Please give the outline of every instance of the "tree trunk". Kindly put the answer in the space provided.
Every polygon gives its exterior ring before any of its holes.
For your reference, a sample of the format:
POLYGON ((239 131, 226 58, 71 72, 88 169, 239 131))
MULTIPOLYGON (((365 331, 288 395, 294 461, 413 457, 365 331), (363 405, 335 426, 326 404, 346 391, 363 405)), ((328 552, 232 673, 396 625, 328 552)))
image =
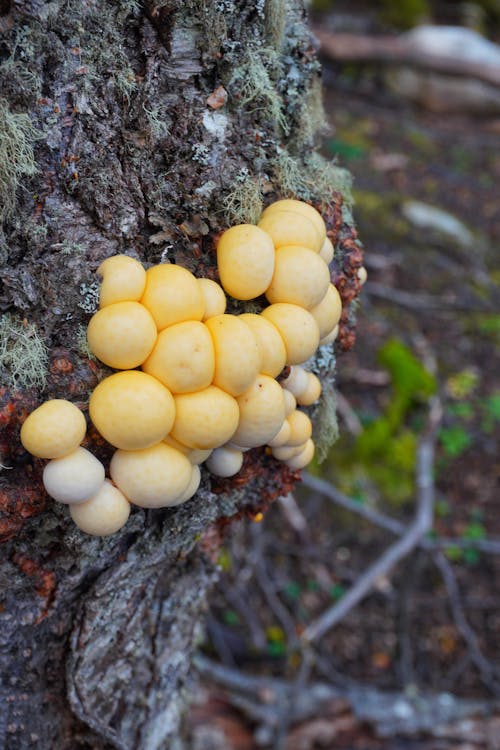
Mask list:
MULTIPOLYGON (((356 273, 362 261, 349 213, 349 180, 345 172, 314 154, 314 141, 322 124, 319 67, 301 3, 297 0, 27 0, 0 0, 0 265, 1 269, 0 386, 0 748, 21 749, 175 748, 193 651, 200 634, 206 595, 215 578, 218 543, 228 519, 260 512, 275 498, 287 491, 298 477, 259 449, 247 452, 242 472, 230 480, 214 480, 205 471, 198 495, 177 510, 135 511, 122 531, 106 539, 80 534, 64 507, 47 499, 41 484, 42 462, 27 455, 19 441, 19 427, 29 411, 47 398, 69 398, 85 411, 89 394, 108 369, 88 356, 84 330, 98 300, 97 266, 114 253, 128 253, 147 263, 177 262, 200 276, 216 277, 213 237, 230 224, 256 221, 264 203, 287 195, 311 201, 323 211, 338 253, 331 272, 345 302, 338 351, 353 342, 351 302, 360 289, 356 273)), ((334 420, 331 383, 334 354, 321 348, 313 366, 325 379, 324 397, 313 413, 320 446, 331 439, 334 420)), ((90 425, 85 445, 106 462, 112 452, 90 425)), ((232 301, 231 312, 260 308, 232 301)))

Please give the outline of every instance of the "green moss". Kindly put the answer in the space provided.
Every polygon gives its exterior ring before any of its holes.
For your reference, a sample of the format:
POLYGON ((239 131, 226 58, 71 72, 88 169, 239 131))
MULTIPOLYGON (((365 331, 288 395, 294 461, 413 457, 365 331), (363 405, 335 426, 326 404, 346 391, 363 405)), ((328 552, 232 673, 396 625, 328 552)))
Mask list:
POLYGON ((36 326, 17 319, 7 313, 0 321, 0 371, 2 379, 10 387, 35 387, 43 390, 46 382, 48 359, 48 350, 43 340, 38 333, 36 326))
POLYGON ((235 103, 248 109, 271 123, 277 132, 288 134, 289 130, 289 125, 283 110, 283 101, 277 89, 276 83, 282 72, 278 55, 274 49, 266 47, 254 48, 247 49, 245 58, 235 69, 229 84, 229 91, 235 103))
POLYGON ((2 98, 0 102, 0 220, 3 220, 12 214, 15 206, 17 188, 21 184, 22 178, 34 175, 37 170, 34 155, 33 144, 38 135, 27 114, 12 112, 6 100, 2 98))

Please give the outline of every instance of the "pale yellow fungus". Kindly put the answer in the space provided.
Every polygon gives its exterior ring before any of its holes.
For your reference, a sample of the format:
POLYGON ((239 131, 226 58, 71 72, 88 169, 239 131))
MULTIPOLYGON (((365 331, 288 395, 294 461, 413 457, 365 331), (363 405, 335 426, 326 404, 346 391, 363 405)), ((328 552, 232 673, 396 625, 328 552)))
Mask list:
MULTIPOLYGON (((296 398, 307 389, 308 383, 308 373, 304 368, 299 365, 295 365, 290 368, 289 376, 281 381, 282 387, 291 393, 296 398)), ((296 403, 294 407, 295 410, 296 403)))
POLYGON ((126 301, 107 305, 93 315, 88 325, 87 338, 89 347, 96 357, 105 364, 115 369, 132 369, 139 366, 147 359, 155 344, 157 336, 157 331, 155 323, 149 311, 140 303, 131 301, 126 301))
POLYGON ((312 373, 308 372, 307 375, 307 386, 297 397, 297 403, 302 406, 310 406, 318 400, 321 394, 322 388, 321 383, 318 377, 312 373))
POLYGON ((162 440, 171 430, 175 415, 175 407, 173 397, 167 388, 155 378, 146 373, 134 370, 116 373, 101 381, 90 396, 89 411, 92 422, 103 437, 113 446, 130 451, 149 447, 162 440))
POLYGON ((361 285, 363 285, 366 283, 368 276, 366 268, 362 266, 358 269, 357 276, 357 277, 361 285))
POLYGON ((188 320, 202 321, 205 305, 204 296, 196 278, 186 269, 177 265, 165 263, 149 268, 146 273, 146 286, 140 302, 151 312, 159 331, 170 325, 188 320))
POLYGON ((168 327, 159 333, 157 341, 151 354, 142 366, 143 370, 156 378, 174 393, 187 393, 208 387, 213 380, 215 368, 215 354, 211 334, 204 323, 197 321, 185 321, 168 327))
POLYGON ((318 324, 321 338, 325 337, 334 327, 339 322, 342 311, 342 301, 339 292, 333 284, 330 284, 322 300, 314 307, 309 311, 318 324))
POLYGON ((277 328, 268 320, 259 315, 251 313, 246 313, 239 316, 251 329, 254 334, 259 350, 261 358, 260 372, 271 377, 277 377, 284 368, 286 360, 286 349, 282 338, 277 328))
POLYGON ((83 413, 71 402, 61 399, 53 399, 45 402, 31 413, 22 425, 20 437, 24 448, 31 454, 40 458, 51 459, 58 458, 74 451, 82 441, 86 432, 86 422, 83 413))
POLYGON ((322 346, 327 345, 332 343, 337 339, 339 331, 339 327, 337 324, 326 336, 321 339, 320 340, 319 345, 322 346))
POLYGON ((289 416, 295 409, 297 405, 295 396, 291 392, 287 387, 282 384, 283 388, 283 392, 285 403, 285 417, 289 416))
POLYGON ((299 410, 296 410, 286 418, 291 428, 291 433, 288 439, 287 446, 296 446, 305 444, 312 434, 312 424, 310 418, 303 412, 299 410))
POLYGON ((245 447, 255 447, 267 444, 279 431, 285 418, 285 407, 283 389, 277 381, 267 375, 259 374, 250 387, 241 395, 237 398, 240 414, 238 427, 232 438, 233 443, 245 447))
POLYGON ((68 504, 84 502, 94 495, 104 483, 105 473, 102 463, 88 451, 81 447, 77 447, 73 452, 60 458, 53 459, 45 467, 43 473, 43 483, 48 494, 59 502, 68 504))
POLYGON ((235 475, 241 469, 243 461, 243 452, 228 445, 225 445, 214 450, 206 463, 208 470, 216 476, 228 478, 235 475))
POLYGON ((308 439, 301 452, 284 461, 288 467, 294 470, 302 469, 310 463, 314 455, 315 447, 312 439, 308 439))
POLYGON ((265 294, 270 303, 289 303, 299 305, 307 309, 314 307, 322 300, 326 293, 330 283, 330 273, 328 267, 319 255, 307 248, 297 245, 292 245, 277 248, 274 273, 270 284, 265 294))
POLYGON ((107 258, 99 267, 96 272, 102 276, 102 281, 100 289, 100 307, 102 308, 115 303, 127 301, 138 301, 142 296, 146 283, 146 272, 140 262, 129 256, 120 254, 107 258))
POLYGON ((110 473, 114 482, 129 501, 141 507, 148 508, 155 508, 166 507, 177 504, 191 481, 192 477, 192 465, 184 455, 175 449, 162 442, 153 446, 140 450, 129 451, 119 450, 113 455, 110 465, 110 473))
POLYGON ((203 295, 205 303, 205 310, 202 320, 205 321, 209 318, 225 313, 227 302, 223 288, 216 282, 207 278, 198 278, 197 281, 203 295))
POLYGON ((284 461, 289 459, 298 454, 302 451, 304 446, 293 446, 285 445, 270 449, 271 453, 276 459, 284 461))
POLYGON ((273 274, 275 257, 273 241, 267 233, 258 227, 250 224, 244 224, 231 227, 220 238, 217 247, 217 262, 222 286, 227 293, 239 300, 250 300, 263 294, 269 285, 273 274))
POLYGON ((238 396, 248 388, 260 371, 261 359, 256 339, 250 327, 238 316, 224 314, 208 319, 205 324, 211 333, 215 351, 215 372, 213 383, 217 386, 233 396, 238 396))
POLYGON ((275 249, 290 245, 300 245, 318 253, 323 243, 323 239, 315 225, 308 217, 295 212, 289 211, 276 210, 271 212, 263 214, 258 224, 260 228, 271 236, 275 249))
POLYGON ((199 487, 201 480, 201 472, 199 466, 195 464, 192 464, 192 470, 191 477, 186 489, 184 491, 180 496, 177 501, 170 504, 172 507, 180 505, 186 502, 193 497, 196 493, 199 487))
POLYGON ((291 434, 291 427, 288 421, 285 419, 280 429, 273 439, 268 441, 267 445, 273 448, 280 447, 286 445, 291 434))
POLYGON ((70 506, 70 515, 77 526, 85 533, 96 536, 107 536, 115 533, 125 525, 130 515, 130 504, 121 491, 106 479, 99 490, 88 500, 82 503, 70 506))
POLYGON ((303 363, 312 356, 316 350, 319 343, 319 330, 316 321, 308 311, 299 306, 287 303, 277 303, 271 305, 263 310, 262 315, 275 325, 283 339, 287 353, 286 364, 291 365, 303 363))
POLYGON ((206 461, 206 460, 210 455, 212 451, 211 449, 207 449, 203 450, 199 449, 192 449, 176 440, 170 435, 168 435, 163 442, 175 448, 185 455, 193 465, 198 465, 206 461))
POLYGON ((334 255, 334 248, 332 243, 330 239, 326 237, 321 248, 319 255, 323 260, 327 266, 330 264, 333 259, 334 255))
POLYGON ((219 388, 212 385, 203 390, 187 394, 180 394, 175 397, 176 416, 172 432, 172 437, 181 443, 192 448, 205 450, 218 447, 229 441, 238 426, 239 414, 238 404, 234 398, 219 388))
POLYGON ((323 242, 326 237, 326 227, 323 219, 321 215, 314 207, 307 203, 294 199, 283 199, 270 204, 264 211, 262 215, 267 216, 277 211, 289 211, 303 215, 311 221, 315 226, 323 242))

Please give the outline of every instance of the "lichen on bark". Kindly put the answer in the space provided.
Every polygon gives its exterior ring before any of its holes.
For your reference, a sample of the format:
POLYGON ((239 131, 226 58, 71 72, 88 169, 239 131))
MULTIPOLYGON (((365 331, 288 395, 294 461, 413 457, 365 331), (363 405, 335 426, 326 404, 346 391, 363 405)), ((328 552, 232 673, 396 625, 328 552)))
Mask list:
MULTIPOLYGON (((19 442, 19 429, 28 412, 48 397, 70 398, 86 412, 89 393, 108 370, 82 350, 82 334, 95 300, 96 269, 105 257, 123 251, 146 263, 177 262, 201 276, 216 277, 214 237, 231 222, 256 218, 260 205, 293 193, 323 209, 333 241, 344 249, 331 274, 350 302, 357 293, 356 271, 362 261, 346 207, 350 202, 346 172, 319 160, 313 149, 322 119, 318 101, 319 65, 301 1, 283 0, 158 0, 86 0, 18 0, 1 4, 0 84, 4 105, 23 133, 22 152, 35 158, 17 162, 14 209, 5 215, 0 236, 0 306, 16 321, 36 328, 49 350, 46 382, 24 390, 15 382, 9 361, 3 363, 0 383, 0 447, 4 469, 0 474, 0 674, 0 745, 13 750, 28 748, 165 748, 176 734, 186 697, 190 660, 203 617, 205 596, 214 579, 219 538, 231 517, 254 514, 292 486, 297 477, 260 450, 248 452, 241 474, 231 480, 211 480, 205 471, 198 495, 177 510, 135 510, 123 531, 106 540, 84 536, 72 524, 65 509, 47 500, 41 485, 41 462, 26 455, 19 442), (258 91, 248 98, 249 60, 261 76, 258 91), (222 107, 213 109, 206 100, 221 86, 228 96, 222 107)), ((90 426, 85 444, 106 462, 112 451, 90 426)), ((345 314, 344 344, 352 339, 351 323, 345 314)))

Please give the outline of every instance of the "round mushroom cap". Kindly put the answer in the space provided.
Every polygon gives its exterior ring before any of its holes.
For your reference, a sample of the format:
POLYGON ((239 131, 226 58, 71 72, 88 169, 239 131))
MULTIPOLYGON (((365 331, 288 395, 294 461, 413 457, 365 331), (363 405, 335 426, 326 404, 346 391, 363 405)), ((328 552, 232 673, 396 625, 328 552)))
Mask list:
POLYGON ((286 418, 291 428, 291 432, 287 444, 289 446, 295 446, 304 445, 311 436, 312 434, 312 424, 310 418, 303 412, 299 410, 296 410, 286 418))
POLYGON ((366 268, 362 266, 358 269, 357 276, 357 277, 361 285, 363 285, 367 282, 368 274, 366 268))
MULTIPOLYGON (((290 366, 290 372, 287 378, 283 379, 281 382, 282 387, 291 393, 297 399, 298 396, 306 390, 308 383, 308 373, 304 368, 299 365, 290 366)), ((295 410, 296 403, 294 407, 295 410)))
POLYGON ((275 257, 273 241, 267 233, 255 225, 247 224, 240 224, 232 227, 223 233, 219 240, 217 247, 217 262, 222 286, 227 293, 239 300, 250 300, 263 294, 269 285, 273 274, 275 257))
POLYGON ((101 362, 115 369, 132 369, 139 366, 147 359, 155 344, 157 336, 157 331, 155 323, 151 315, 145 307, 138 302, 126 301, 107 305, 92 316, 87 329, 87 338, 90 349, 101 362))
POLYGON ((272 448, 280 447, 286 445, 291 434, 291 427, 287 419, 285 419, 280 429, 273 439, 268 441, 268 446, 272 448))
POLYGON ((307 217, 301 214, 291 211, 275 210, 263 214, 258 224, 260 228, 269 234, 276 250, 284 246, 299 245, 308 248, 318 254, 323 243, 323 238, 313 222, 307 217))
POLYGON ((66 504, 81 503, 87 500, 95 494, 103 484, 105 477, 105 472, 102 463, 86 449, 79 447, 71 453, 60 458, 51 460, 45 467, 43 473, 43 484, 48 494, 57 501, 66 504))
POLYGON ((108 480, 105 480, 97 492, 89 499, 82 503, 70 506, 70 515, 77 526, 85 533, 96 536, 107 536, 115 533, 125 525, 130 515, 130 504, 121 491, 108 480))
POLYGON ((34 456, 46 459, 54 459, 68 454, 75 450, 85 437, 86 429, 86 421, 82 412, 72 403, 63 399, 53 399, 45 402, 31 413, 22 425, 20 436, 21 441, 25 449, 34 456))
POLYGON ((110 473, 114 482, 129 501, 136 505, 146 508, 158 508, 176 505, 187 489, 192 477, 192 465, 186 457, 174 448, 162 442, 142 450, 132 451, 117 450, 113 456, 110 465, 110 473))
POLYGON ((314 455, 315 447, 314 443, 312 439, 308 439, 304 446, 302 447, 302 451, 289 459, 285 460, 285 464, 290 468, 294 470, 302 469, 310 463, 314 455))
POLYGON ((294 456, 299 454, 303 449, 304 445, 294 446, 285 445, 277 447, 271 449, 271 453, 273 456, 275 458, 282 461, 286 461, 294 456))
POLYGON ((333 259, 334 255, 334 248, 332 242, 327 236, 324 241, 319 254, 326 264, 329 265, 333 259))
POLYGON ((325 223, 321 215, 314 207, 307 203, 294 199, 282 199, 271 204, 265 209, 262 215, 266 216, 276 211, 289 211, 303 215, 311 221, 315 226, 323 242, 326 237, 326 228, 325 223))
POLYGON ((186 269, 177 265, 167 263, 154 266, 146 271, 146 286, 140 302, 151 312, 159 331, 173 324, 189 320, 201 321, 204 314, 205 303, 203 294, 196 278, 186 269))
POLYGON ((260 371, 261 359, 256 339, 250 327, 239 316, 224 314, 208 319, 205 324, 209 330, 213 341, 215 353, 215 372, 213 380, 214 385, 224 390, 232 396, 238 396, 248 388, 260 371))
POLYGON ((318 377, 312 373, 308 372, 307 375, 307 386, 297 397, 297 403, 302 406, 310 406, 318 400, 322 391, 321 383, 318 377))
POLYGON ((211 449, 202 450, 189 448, 173 438, 170 434, 162 441, 175 448, 185 455, 193 465, 197 465, 203 463, 210 455, 212 451, 211 449))
POLYGON ((291 303, 309 309, 317 305, 325 295, 330 283, 330 273, 328 267, 320 256, 307 248, 296 245, 282 247, 276 250, 276 256, 274 273, 270 284, 266 292, 266 297, 270 303, 291 303))
POLYGON ((303 363, 313 355, 319 345, 319 328, 313 316, 306 310, 299 306, 287 303, 275 303, 264 309, 261 314, 276 326, 284 342, 287 353, 286 364, 291 365, 303 363))
POLYGON ((203 390, 187 394, 180 394, 175 396, 175 402, 176 416, 172 431, 172 437, 190 448, 203 450, 216 448, 229 441, 238 426, 239 414, 238 404, 232 396, 216 386, 210 386, 203 390))
POLYGON ((130 451, 149 447, 162 440, 171 430, 175 415, 175 406, 173 397, 168 389, 149 374, 134 370, 114 373, 100 382, 91 395, 89 403, 89 411, 92 422, 105 440, 115 447, 130 451))
POLYGON ((244 313, 238 317, 245 322, 251 329, 255 337, 260 354, 261 360, 260 372, 271 377, 277 377, 284 368, 286 360, 286 349, 282 338, 277 328, 268 320, 259 315, 252 313, 244 313))
POLYGON ((140 300, 146 284, 146 271, 139 261, 127 255, 119 254, 108 258, 97 268, 97 273, 102 276, 99 304, 101 308, 120 302, 140 300))
POLYGON ((311 314, 317 322, 320 333, 320 338, 325 337, 335 326, 339 322, 342 311, 342 301, 339 292, 333 284, 330 284, 322 300, 314 307, 309 310, 311 314))
POLYGON ((206 465, 209 471, 216 476, 225 478, 233 476, 239 472, 242 466, 243 460, 243 454, 240 450, 225 445, 214 450, 206 462, 206 465))
POLYGON ((186 489, 175 503, 171 503, 171 508, 182 504, 186 502, 193 497, 196 493, 199 487, 201 480, 201 472, 199 466, 196 464, 192 464, 192 469, 191 478, 186 489))
POLYGON ((205 321, 209 318, 217 315, 224 314, 226 309, 227 301, 224 291, 220 285, 217 282, 207 278, 198 278, 197 281, 203 295, 205 303, 205 310, 202 320, 205 321))
POLYGON ((215 364, 215 354, 211 335, 204 323, 197 321, 186 321, 172 325, 160 332, 153 350, 142 366, 143 370, 156 378, 174 393, 187 393, 208 387, 211 383, 214 376, 215 364))
POLYGON ((285 404, 285 417, 289 416, 296 408, 297 404, 296 399, 292 392, 282 384, 285 404))
POLYGON ((282 387, 277 381, 267 375, 259 374, 252 385, 241 395, 237 398, 240 414, 238 427, 231 440, 238 445, 245 447, 255 447, 267 444, 279 431, 285 418, 285 405, 282 387))

